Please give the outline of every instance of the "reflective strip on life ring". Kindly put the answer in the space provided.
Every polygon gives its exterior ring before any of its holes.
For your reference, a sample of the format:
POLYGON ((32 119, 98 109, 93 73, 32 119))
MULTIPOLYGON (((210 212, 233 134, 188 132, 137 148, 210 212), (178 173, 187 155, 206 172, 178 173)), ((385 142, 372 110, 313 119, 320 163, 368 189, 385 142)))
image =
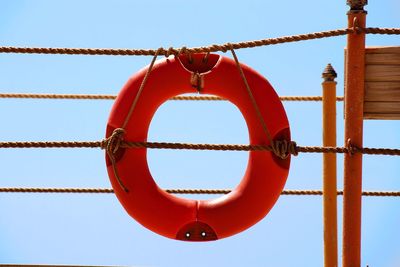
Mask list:
MULTIPOLYGON (((147 148, 124 149, 120 148, 116 154, 116 165, 121 181, 130 192, 123 191, 114 175, 110 161, 106 155, 108 173, 116 195, 128 213, 143 226, 161 235, 174 239, 189 241, 206 241, 224 238, 243 231, 259 221, 268 213, 278 199, 287 179, 291 157, 282 160, 269 151, 250 151, 247 169, 243 178, 239 184, 231 193, 212 200, 194 200, 181 198, 168 193, 158 187, 149 170, 146 155, 147 148)), ((193 62, 189 64, 186 56, 172 57, 156 61, 147 81, 144 89, 125 129, 124 141, 147 142, 148 129, 153 116, 160 105, 172 97, 181 94, 198 92, 193 85, 192 72, 202 73, 203 77, 201 93, 214 95, 227 99, 239 108, 247 124, 249 132, 250 145, 270 145, 236 65, 232 59, 214 54, 209 55, 207 63, 202 62, 205 54, 193 54, 192 58, 193 62)), ((258 107, 271 135, 274 140, 291 140, 288 120, 282 104, 273 88, 265 78, 247 66, 241 65, 258 107)), ((115 128, 121 127, 125 119, 146 72, 147 66, 131 77, 119 94, 113 106, 108 122, 106 136, 110 136, 115 128)))

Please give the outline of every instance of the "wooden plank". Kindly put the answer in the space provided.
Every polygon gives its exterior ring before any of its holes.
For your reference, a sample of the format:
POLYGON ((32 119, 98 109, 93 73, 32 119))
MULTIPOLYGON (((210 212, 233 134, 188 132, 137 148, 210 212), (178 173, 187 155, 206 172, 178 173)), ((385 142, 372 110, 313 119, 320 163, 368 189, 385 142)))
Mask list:
POLYGON ((366 64, 369 65, 400 65, 400 53, 371 53, 365 55, 366 64))
POLYGON ((368 82, 400 82, 400 65, 366 65, 366 70, 365 81, 368 82))
POLYGON ((382 113, 364 113, 364 119, 368 119, 385 120, 400 120, 400 114, 396 114, 382 113))
POLYGON ((397 113, 400 114, 400 102, 364 102, 364 113, 382 113, 393 114, 397 113))
POLYGON ((395 102, 400 101, 400 83, 396 82, 366 82, 365 85, 365 96, 363 100, 373 102, 371 101, 384 102, 395 102))
MULTIPOLYGON (((365 68, 364 115, 364 119, 381 119, 400 120, 400 46, 373 46, 365 48, 365 68)), ((345 63, 347 59, 345 48, 345 63)))
POLYGON ((396 54, 400 53, 400 46, 369 46, 371 47, 366 47, 365 53, 368 54, 372 53, 377 54, 390 54, 394 53, 396 54))

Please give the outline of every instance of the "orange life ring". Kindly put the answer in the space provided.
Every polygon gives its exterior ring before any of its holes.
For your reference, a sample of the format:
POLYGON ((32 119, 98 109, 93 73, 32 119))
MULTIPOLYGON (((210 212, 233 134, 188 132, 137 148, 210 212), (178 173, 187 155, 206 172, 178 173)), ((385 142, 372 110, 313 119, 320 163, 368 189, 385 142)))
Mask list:
MULTIPOLYGON (((122 182, 129 192, 123 190, 116 179, 108 156, 106 156, 108 173, 116 195, 128 213, 141 224, 152 231, 169 238, 187 241, 206 241, 224 238, 243 231, 259 221, 268 213, 277 200, 285 184, 289 172, 290 156, 282 160, 269 151, 250 151, 247 169, 241 182, 231 193, 212 200, 196 200, 186 199, 172 195, 159 188, 150 173, 146 156, 146 148, 130 149, 120 148, 116 156, 116 167, 122 182)), ((125 129, 124 141, 147 142, 148 129, 152 118, 159 106, 172 97, 181 94, 198 92, 193 86, 193 72, 202 73, 204 81, 201 93, 219 96, 228 100, 237 106, 243 115, 249 130, 250 144, 259 145, 270 145, 268 139, 263 131, 261 124, 235 63, 232 59, 214 54, 209 54, 207 63, 202 62, 205 54, 194 54, 189 64, 187 56, 171 57, 156 61, 144 89, 125 129)), ((274 140, 290 140, 290 133, 288 119, 279 97, 266 79, 247 66, 241 65, 259 109, 271 135, 274 140)), ((146 72, 147 66, 131 77, 119 94, 113 106, 108 122, 106 136, 110 136, 114 130, 122 125, 146 72)))

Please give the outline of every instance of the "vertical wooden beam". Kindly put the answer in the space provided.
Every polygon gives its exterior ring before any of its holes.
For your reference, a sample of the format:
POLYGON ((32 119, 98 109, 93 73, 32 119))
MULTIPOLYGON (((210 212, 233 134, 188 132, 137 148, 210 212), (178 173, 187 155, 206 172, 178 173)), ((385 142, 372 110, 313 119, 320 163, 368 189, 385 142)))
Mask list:
MULTIPOLYGON (((337 161, 336 153, 325 153, 323 156, 323 214, 324 236, 324 267, 338 267, 337 231, 337 161)), ((336 85, 335 78, 338 76, 332 66, 329 63, 322 74, 324 80, 322 84, 323 90, 322 96, 323 116, 323 146, 336 147, 336 85)))
MULTIPOLYGON (((355 31, 347 35, 347 47, 345 89, 345 127, 344 131, 345 140, 345 144, 351 144, 358 147, 362 147, 363 143, 363 114, 364 92, 365 64, 365 33, 361 31, 355 31)), ((358 153, 356 154, 345 154, 344 159, 344 185, 343 208, 343 267, 359 267, 361 263, 361 213, 362 173, 362 154, 358 153)), ((366 25, 366 12, 363 7, 367 4, 367 0, 347 0, 347 4, 351 7, 348 13, 348 27, 357 30, 357 27, 364 28, 366 25)))

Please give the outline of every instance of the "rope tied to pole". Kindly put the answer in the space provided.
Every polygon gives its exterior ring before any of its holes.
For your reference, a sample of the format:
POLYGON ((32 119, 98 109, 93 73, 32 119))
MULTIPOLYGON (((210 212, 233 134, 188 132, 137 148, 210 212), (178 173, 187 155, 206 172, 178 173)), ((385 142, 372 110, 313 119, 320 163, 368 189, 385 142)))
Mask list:
POLYGON ((346 144, 346 148, 348 152, 348 153, 350 156, 354 155, 354 152, 355 154, 357 148, 352 144, 351 139, 348 139, 346 144))

